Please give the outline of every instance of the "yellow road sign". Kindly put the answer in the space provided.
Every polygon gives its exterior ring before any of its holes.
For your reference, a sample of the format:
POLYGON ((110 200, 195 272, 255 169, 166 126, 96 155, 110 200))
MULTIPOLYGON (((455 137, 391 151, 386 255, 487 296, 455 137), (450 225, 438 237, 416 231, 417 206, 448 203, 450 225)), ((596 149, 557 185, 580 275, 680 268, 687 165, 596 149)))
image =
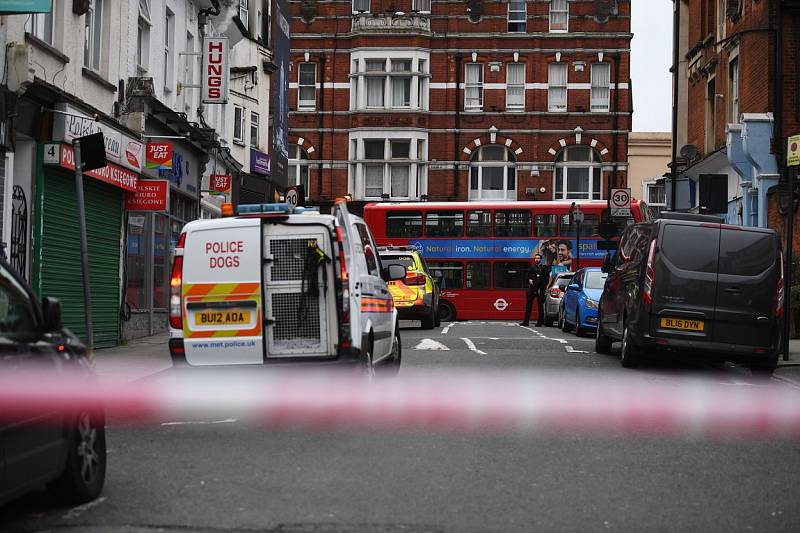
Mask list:
POLYGON ((788 138, 787 151, 787 166, 800 166, 800 135, 796 135, 788 138))

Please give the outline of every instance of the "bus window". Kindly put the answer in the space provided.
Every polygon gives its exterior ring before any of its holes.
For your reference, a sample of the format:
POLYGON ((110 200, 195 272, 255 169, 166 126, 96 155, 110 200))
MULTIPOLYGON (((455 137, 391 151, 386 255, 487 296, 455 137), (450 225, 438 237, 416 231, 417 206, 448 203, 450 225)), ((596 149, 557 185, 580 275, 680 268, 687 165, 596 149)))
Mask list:
MULTIPOLYGON (((581 225, 580 237, 593 237, 597 236, 599 221, 599 215, 595 214, 584 214, 584 221, 581 225)), ((577 228, 577 224, 569 225, 569 215, 566 214, 561 216, 561 236, 576 236, 577 228)))
POLYGON ((553 237, 557 235, 557 230, 558 216, 554 214, 535 214, 534 232, 534 236, 539 237, 553 237))
POLYGON ((460 211, 430 211, 426 213, 425 224, 425 233, 427 237, 462 237, 464 233, 464 213, 460 211))
POLYGON ((422 213, 417 211, 389 211, 386 216, 386 237, 398 237, 407 238, 422 237, 422 213))
POLYGON ((531 213, 528 211, 495 211, 494 224, 494 237, 530 237, 531 233, 531 213))
POLYGON ((491 237, 491 211, 468 211, 467 214, 468 221, 467 230, 467 237, 491 237))
POLYGON ((528 263, 523 261, 498 261, 494 263, 494 289, 521 289, 525 288, 525 277, 529 267, 528 263))
POLYGON ((486 289, 490 288, 490 266, 488 261, 480 261, 478 262, 468 262, 466 268, 466 288, 471 289, 486 289))
POLYGON ((430 261, 428 264, 432 274, 438 285, 441 289, 459 289, 463 288, 463 265, 461 262, 447 261, 430 261))

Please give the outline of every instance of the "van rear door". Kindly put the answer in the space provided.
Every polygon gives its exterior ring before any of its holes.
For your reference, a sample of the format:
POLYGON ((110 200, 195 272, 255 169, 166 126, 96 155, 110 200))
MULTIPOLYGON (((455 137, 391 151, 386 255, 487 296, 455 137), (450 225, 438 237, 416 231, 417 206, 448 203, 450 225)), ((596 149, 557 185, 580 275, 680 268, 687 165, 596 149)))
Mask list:
POLYGON ((183 335, 187 363, 195 365, 263 364, 262 315, 260 220, 244 220, 231 221, 196 222, 187 228, 184 256, 182 293, 184 306, 183 335))
POLYGON ((715 326, 715 302, 717 290, 718 255, 721 230, 719 224, 687 224, 667 223, 663 226, 654 261, 654 279, 650 320, 650 332, 652 336, 708 341, 712 339, 715 326))
POLYGON ((265 295, 266 299, 264 309, 267 324, 265 332, 267 358, 294 357, 322 357, 335 355, 337 331, 335 292, 336 279, 333 270, 333 254, 329 227, 322 224, 264 224, 263 235, 265 295))
POLYGON ((774 329, 777 321, 774 315, 776 287, 779 275, 778 240, 774 233, 755 229, 723 226, 721 232, 719 270, 719 277, 716 299, 716 317, 713 340, 717 342, 751 346, 771 346, 775 341, 776 333, 774 329))

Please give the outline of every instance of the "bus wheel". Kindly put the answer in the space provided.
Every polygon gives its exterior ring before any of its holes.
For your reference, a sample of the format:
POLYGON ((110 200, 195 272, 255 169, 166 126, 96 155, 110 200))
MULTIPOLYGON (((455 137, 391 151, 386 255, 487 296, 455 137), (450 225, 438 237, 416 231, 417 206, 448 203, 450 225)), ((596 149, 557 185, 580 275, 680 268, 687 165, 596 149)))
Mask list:
POLYGON ((440 303, 438 309, 438 315, 441 322, 451 322, 456 320, 456 311, 453 305, 445 301, 440 303))

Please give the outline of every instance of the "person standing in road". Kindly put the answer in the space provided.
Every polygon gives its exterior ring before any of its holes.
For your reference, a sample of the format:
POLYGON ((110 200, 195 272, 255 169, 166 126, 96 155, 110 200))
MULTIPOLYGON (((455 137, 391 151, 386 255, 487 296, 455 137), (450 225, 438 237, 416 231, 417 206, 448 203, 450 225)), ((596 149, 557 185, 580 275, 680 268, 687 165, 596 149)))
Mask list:
POLYGON ((528 270, 526 277, 526 301, 525 316, 523 321, 520 325, 525 326, 529 325, 532 308, 534 299, 537 300, 537 326, 543 326, 544 315, 543 306, 546 288, 549 280, 550 270, 550 266, 542 264, 542 255, 536 254, 533 259, 533 263, 528 270))

